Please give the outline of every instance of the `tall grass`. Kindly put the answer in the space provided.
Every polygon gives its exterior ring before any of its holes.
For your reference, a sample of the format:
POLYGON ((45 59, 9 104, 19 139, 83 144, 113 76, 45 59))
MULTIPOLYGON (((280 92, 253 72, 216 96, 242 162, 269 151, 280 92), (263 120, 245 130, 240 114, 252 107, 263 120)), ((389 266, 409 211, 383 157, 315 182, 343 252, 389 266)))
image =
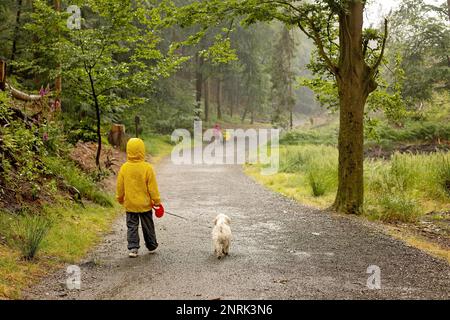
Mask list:
POLYGON ((419 206, 418 206, 416 201, 408 197, 403 194, 397 194, 383 194, 379 199, 380 212, 379 213, 379 219, 386 222, 412 222, 416 221, 420 214, 419 206))
MULTIPOLYGON (((369 159, 365 161, 364 169, 365 181, 365 213, 371 218, 391 222, 397 221, 408 222, 417 221, 421 214, 436 210, 448 210, 450 202, 450 153, 440 153, 417 155, 396 153, 388 160, 379 160, 369 159)), ((320 145, 281 145, 280 150, 280 171, 277 177, 260 180, 275 190, 310 204, 316 204, 322 207, 327 205, 331 205, 337 189, 338 153, 336 147, 320 145)))
POLYGON ((22 255, 25 260, 31 260, 34 258, 41 246, 42 242, 50 229, 51 225, 51 221, 47 218, 42 216, 36 215, 25 215, 19 218, 14 225, 15 230, 13 239, 14 243, 13 245, 18 247, 22 255))
POLYGON ((327 189, 326 181, 321 180, 320 177, 316 176, 315 173, 310 171, 309 173, 308 171, 308 181, 312 191, 312 196, 317 197, 324 195, 327 189))
POLYGON ((438 165, 437 167, 436 174, 436 179, 441 189, 446 195, 450 196, 450 161, 449 157, 442 156, 442 165, 438 165))
POLYGON ((281 149, 280 158, 280 171, 284 173, 301 173, 307 177, 307 181, 311 190, 311 194, 315 197, 322 196, 328 192, 332 192, 337 186, 337 152, 336 148, 329 146, 319 146, 306 145, 302 146, 298 146, 281 149))
POLYGON ((450 157, 450 153, 440 153, 425 155, 399 154, 395 153, 390 161, 366 161, 365 167, 366 183, 366 204, 370 207, 375 207, 376 215, 382 220, 391 222, 393 221, 412 222, 417 220, 421 213, 425 213, 427 203, 443 204, 448 203, 450 195, 446 193, 445 189, 446 173, 448 169, 447 165, 450 157))

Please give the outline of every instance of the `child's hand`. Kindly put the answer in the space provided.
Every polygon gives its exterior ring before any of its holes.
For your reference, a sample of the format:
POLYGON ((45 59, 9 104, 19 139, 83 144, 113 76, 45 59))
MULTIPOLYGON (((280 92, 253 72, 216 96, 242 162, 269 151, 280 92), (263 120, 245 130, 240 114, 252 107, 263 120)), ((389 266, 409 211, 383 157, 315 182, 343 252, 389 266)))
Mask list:
POLYGON ((153 208, 155 211, 155 215, 158 219, 159 218, 163 217, 165 211, 163 206, 162 203, 157 204, 159 205, 154 205, 153 208))

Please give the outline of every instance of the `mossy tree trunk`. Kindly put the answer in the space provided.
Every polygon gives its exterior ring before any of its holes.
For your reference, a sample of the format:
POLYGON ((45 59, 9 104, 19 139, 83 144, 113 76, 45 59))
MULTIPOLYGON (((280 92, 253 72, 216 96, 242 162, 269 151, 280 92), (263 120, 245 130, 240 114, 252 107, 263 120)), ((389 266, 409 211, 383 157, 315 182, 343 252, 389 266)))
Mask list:
POLYGON ((377 85, 374 79, 373 68, 369 67, 365 61, 362 37, 363 17, 364 4, 359 1, 349 3, 349 10, 341 13, 339 17, 339 38, 340 47, 339 63, 335 72, 339 92, 340 114, 340 125, 338 141, 339 156, 338 187, 337 195, 333 207, 339 212, 354 214, 361 214, 364 200, 363 170, 364 122, 364 108, 369 94, 376 89, 377 85))

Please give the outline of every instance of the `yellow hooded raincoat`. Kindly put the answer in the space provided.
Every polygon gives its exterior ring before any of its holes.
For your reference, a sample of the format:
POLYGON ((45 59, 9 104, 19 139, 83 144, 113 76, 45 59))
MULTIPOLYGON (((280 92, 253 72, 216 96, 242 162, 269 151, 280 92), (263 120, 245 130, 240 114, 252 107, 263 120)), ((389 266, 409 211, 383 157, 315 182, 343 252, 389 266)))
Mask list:
POLYGON ((136 138, 131 138, 127 144, 126 153, 127 151, 127 162, 121 168, 118 175, 116 197, 118 202, 124 205, 127 212, 139 213, 151 211, 152 206, 152 202, 156 205, 160 204, 160 198, 154 170, 151 164, 145 162, 145 146, 143 140, 136 138))

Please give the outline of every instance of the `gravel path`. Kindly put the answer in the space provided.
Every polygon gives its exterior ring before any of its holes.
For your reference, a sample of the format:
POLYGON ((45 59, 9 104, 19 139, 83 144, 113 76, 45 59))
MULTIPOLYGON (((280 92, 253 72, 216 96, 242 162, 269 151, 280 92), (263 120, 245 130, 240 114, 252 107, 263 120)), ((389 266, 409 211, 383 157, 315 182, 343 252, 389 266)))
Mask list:
POLYGON ((162 219, 156 220, 157 234, 160 246, 156 254, 148 254, 143 246, 138 259, 127 258, 125 217, 121 215, 113 230, 81 265, 82 279, 81 290, 67 290, 65 285, 66 271, 62 270, 48 277, 24 294, 26 298, 33 299, 374 299, 401 298, 450 298, 450 265, 408 246, 354 219, 333 215, 303 206, 270 191, 247 177, 239 166, 175 166, 168 159, 157 167, 158 180, 167 210, 186 217, 189 221, 167 215, 162 219), (232 218, 233 239, 230 256, 222 260, 214 259, 210 237, 212 221, 217 213, 226 213, 232 218), (369 290, 366 285, 369 275, 365 272, 370 264, 381 268, 381 290, 369 290))

